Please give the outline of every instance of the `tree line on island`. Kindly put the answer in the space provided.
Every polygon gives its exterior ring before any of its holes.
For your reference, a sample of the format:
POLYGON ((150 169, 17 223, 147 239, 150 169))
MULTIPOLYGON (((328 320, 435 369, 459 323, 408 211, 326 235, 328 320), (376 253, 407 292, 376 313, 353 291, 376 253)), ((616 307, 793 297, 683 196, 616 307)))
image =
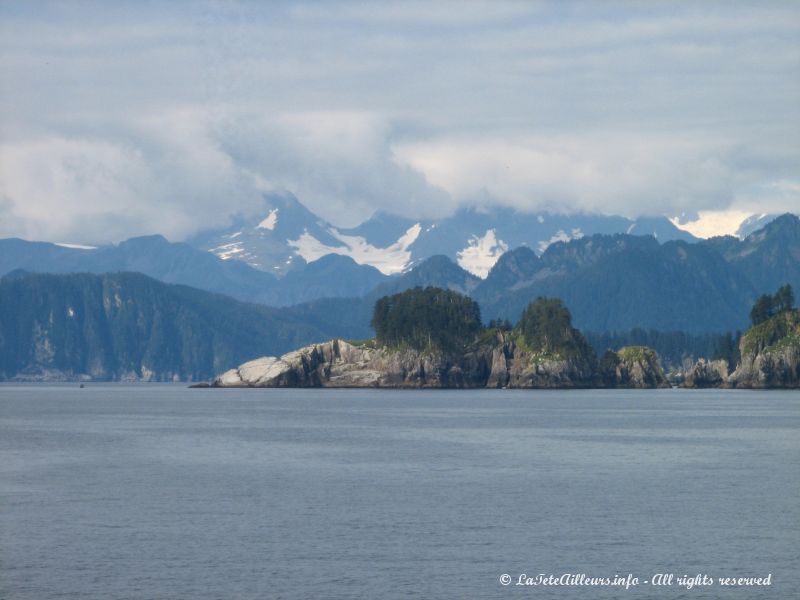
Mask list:
MULTIPOLYGON (((729 370, 733 370, 741 359, 739 346, 743 334, 741 330, 718 333, 697 333, 681 331, 663 331, 651 329, 635 328, 628 331, 584 332, 585 336, 598 355, 606 348, 618 348, 630 346, 644 346, 652 348, 657 351, 662 362, 675 371, 686 367, 686 361, 694 362, 700 357, 725 361, 729 370)), ((775 294, 763 294, 755 302, 750 313, 751 326, 755 326, 794 308, 795 297, 792 286, 787 284, 780 287, 775 294)))
MULTIPOLYGON (((491 320, 486 328, 481 323, 479 305, 467 296, 433 287, 419 287, 379 299, 375 306, 372 322, 376 335, 374 342, 376 346, 398 350, 408 347, 419 352, 461 354, 492 346, 516 357, 523 353, 528 361, 539 362, 550 359, 567 363, 587 381, 586 373, 592 372, 602 387, 617 387, 630 379, 632 373, 657 382, 664 377, 658 354, 646 344, 609 344, 602 349, 595 348, 580 331, 572 327, 570 312, 560 299, 539 297, 526 307, 518 323, 513 325, 507 320, 491 320)), ((741 332, 707 336, 708 358, 682 367, 689 372, 688 384, 703 386, 737 386, 733 372, 744 362, 752 374, 739 377, 739 384, 751 385, 741 377, 757 376, 763 380, 793 387, 799 377, 800 366, 791 364, 793 355, 782 355, 786 348, 800 345, 800 314, 793 309, 794 295, 790 285, 784 285, 773 295, 763 295, 756 302, 751 312, 752 328, 743 336, 741 332), (754 358, 761 352, 772 352, 774 356, 761 359, 754 358)), ((647 332, 639 330, 640 338, 660 336, 660 346, 671 339, 680 347, 684 333, 647 332)), ((615 342, 613 334, 606 334, 600 341, 615 342)), ((687 379, 676 372, 677 382, 687 379)))
POLYGON ((479 304, 470 298, 449 290, 432 287, 417 287, 400 293, 380 298, 375 304, 371 324, 380 343, 389 346, 407 346, 417 350, 437 350, 452 351, 462 348, 472 341, 482 329, 479 304))
POLYGON ((445 352, 458 352, 497 333, 509 333, 528 349, 535 349, 540 353, 572 357, 591 350, 582 334, 572 327, 571 315, 559 298, 537 298, 524 310, 519 322, 514 326, 507 320, 490 321, 488 328, 482 326, 479 304, 468 297, 453 291, 432 287, 417 287, 380 299, 376 302, 371 323, 377 344, 397 348, 408 347, 418 351, 445 352))
MULTIPOLYGON (((528 304, 516 326, 507 319, 490 319, 485 327, 481 323, 480 305, 468 297, 452 291, 433 287, 419 287, 381 298, 376 302, 371 323, 379 342, 388 346, 407 346, 418 350, 435 349, 449 351, 464 347, 483 331, 516 332, 518 341, 529 339, 529 347, 552 347, 552 340, 559 340, 559 351, 573 355, 579 345, 565 340, 556 333, 571 331, 571 315, 562 300, 554 298, 540 298, 528 304)), ((726 361, 730 370, 734 369, 740 358, 739 347, 742 331, 719 333, 698 333, 635 328, 628 331, 582 332, 582 337, 597 355, 602 355, 606 349, 636 346, 650 347, 657 352, 662 362, 672 370, 681 370, 701 357, 726 361)), ((773 295, 763 295, 756 301, 751 312, 752 325, 756 325, 793 306, 794 297, 791 285, 784 285, 773 295)))
POLYGON ((680 370, 693 363, 700 357, 706 357, 715 360, 725 360, 731 369, 735 367, 739 357, 738 345, 743 331, 719 333, 703 333, 679 331, 664 331, 652 329, 635 328, 627 331, 610 331, 604 332, 584 331, 585 336, 595 351, 600 355, 608 348, 619 348, 629 346, 645 346, 654 349, 658 354, 665 368, 673 371, 680 370))
MULTIPOLYGON (((379 299, 375 304, 371 323, 377 343, 392 347, 409 347, 417 350, 448 351, 460 350, 491 332, 512 334, 528 347, 571 356, 585 349, 587 342, 594 350, 627 346, 643 346, 665 348, 670 356, 677 357, 688 346, 701 347, 701 356, 726 360, 732 368, 738 360, 738 346, 742 331, 719 334, 695 334, 637 329, 620 333, 611 332, 582 334, 572 327, 570 312, 559 298, 537 298, 526 307, 518 323, 514 326, 508 319, 491 319, 485 328, 481 322, 480 308, 477 302, 457 292, 433 287, 418 287, 379 299)), ((784 285, 773 295, 763 295, 756 301, 751 313, 752 325, 757 325, 776 315, 793 307, 794 295, 790 285, 784 285)))

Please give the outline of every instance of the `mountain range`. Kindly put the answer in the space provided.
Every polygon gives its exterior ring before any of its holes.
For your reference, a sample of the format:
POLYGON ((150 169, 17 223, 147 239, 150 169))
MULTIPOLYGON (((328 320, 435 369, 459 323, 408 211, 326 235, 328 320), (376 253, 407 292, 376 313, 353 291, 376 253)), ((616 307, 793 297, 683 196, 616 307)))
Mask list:
MULTIPOLYGON (((485 318, 516 318, 530 299, 540 295, 561 297, 568 304, 578 326, 598 332, 644 327, 692 331, 723 331, 743 327, 747 310, 756 295, 771 292, 782 284, 800 282, 800 236, 795 215, 753 217, 741 227, 767 223, 743 239, 727 236, 698 241, 663 217, 631 221, 621 217, 526 215, 501 207, 485 213, 467 209, 436 222, 417 222, 380 213, 353 230, 337 229, 315 216, 291 195, 268 196, 268 209, 259 222, 238 219, 232 230, 205 233, 186 243, 173 243, 158 235, 133 238, 115 245, 95 247, 0 239, 0 275, 18 269, 36 272, 67 273, 139 272, 167 283, 176 283, 230 296, 238 300, 279 307, 299 305, 305 313, 336 298, 347 299, 335 318, 343 325, 363 324, 369 311, 357 309, 360 301, 370 306, 377 297, 419 285, 442 286, 470 295, 480 302, 485 318), (470 245, 469 238, 484 240, 470 245)), ((366 333, 362 325, 352 335, 366 333)))
MULTIPOLYGON (((140 315, 122 328, 126 345, 146 347, 153 341, 147 330, 130 324, 151 323, 156 319, 179 320, 190 314, 191 327, 211 337, 228 340, 216 354, 202 350, 203 361, 146 363, 137 360, 138 378, 151 371, 160 379, 208 377, 220 365, 231 366, 247 358, 247 349, 259 348, 260 354, 278 354, 301 345, 338 337, 352 339, 373 337, 370 321, 375 300, 413 287, 441 287, 468 295, 479 303, 484 323, 496 318, 517 322, 524 306, 539 296, 561 298, 573 315, 574 325, 592 334, 623 333, 635 329, 703 335, 707 347, 708 335, 747 328, 749 310, 756 297, 788 283, 800 291, 800 218, 791 214, 753 219, 762 226, 742 239, 730 235, 698 241, 663 219, 629 221, 620 217, 523 215, 502 208, 484 214, 469 210, 436 222, 411 221, 381 213, 355 229, 336 229, 312 214, 291 196, 281 196, 261 220, 250 226, 242 219, 236 231, 214 231, 184 243, 173 243, 158 235, 133 238, 115 245, 93 247, 0 239, 0 276, 8 274, 0 288, 0 312, 6 327, 0 333, 0 360, 5 361, 5 377, 35 370, 36 361, 13 362, 36 354, 37 336, 76 307, 54 301, 68 290, 94 298, 83 314, 95 314, 93 321, 67 320, 66 324, 84 323, 79 342, 68 342, 79 349, 104 327, 97 308, 105 302, 94 279, 84 273, 104 278, 120 276, 127 287, 152 289, 152 293, 132 297, 152 316, 140 315), (541 227, 547 225, 575 233, 562 239, 541 227), (64 273, 63 279, 36 279, 36 273, 64 273), (477 236, 483 227, 482 242, 471 246, 466 236, 477 236), (235 235, 226 252, 218 242, 235 235), (321 251, 319 258, 306 252, 311 246, 321 251), (244 320, 226 320, 235 313, 247 316, 244 320), (650 235, 634 235, 638 227, 650 235), (249 323, 256 335, 246 332, 249 323)), ((87 362, 58 364, 65 373, 104 373, 113 378, 125 378, 130 360, 124 357, 102 361, 104 371, 92 370, 87 362)), ((187 348, 203 346, 198 339, 179 329, 159 341, 176 334, 187 348)), ((104 348, 120 346, 105 336, 104 348)))
POLYGON ((96 247, 80 244, 58 244, 11 239, 0 239, 0 275, 17 269, 57 273, 84 272, 100 273, 122 271, 140 272, 168 283, 177 283, 232 296, 238 300, 277 306, 288 306, 327 297, 361 297, 378 286, 409 272, 432 256, 445 256, 476 277, 486 277, 498 258, 510 249, 525 245, 539 255, 556 241, 567 241, 599 233, 651 234, 659 240, 696 241, 690 234, 677 228, 667 218, 640 218, 635 221, 617 216, 528 214, 504 208, 487 210, 465 209, 447 218, 434 221, 417 221, 380 212, 354 229, 337 228, 316 216, 290 194, 274 194, 265 196, 263 214, 255 219, 236 217, 231 227, 203 232, 183 244, 170 242, 158 234, 133 238, 114 245, 96 247))
POLYGON ((350 256, 357 264, 373 266, 387 276, 405 272, 431 256, 443 254, 473 274, 484 278, 498 258, 509 249, 524 245, 541 254, 550 244, 596 234, 625 233, 635 235, 652 235, 661 241, 677 240, 697 241, 691 234, 676 227, 669 219, 662 217, 644 217, 634 220, 616 216, 582 214, 560 215, 543 212, 536 214, 525 213, 509 208, 463 209, 446 218, 435 220, 416 220, 380 212, 355 228, 338 228, 316 216, 290 194, 272 194, 265 197, 263 214, 253 219, 238 217, 230 227, 199 234, 188 242, 195 247, 209 251, 226 260, 240 260, 255 268, 281 276, 304 264, 331 254, 350 256))
POLYGON ((698 333, 733 331, 746 328, 750 309, 757 295, 772 292, 787 283, 800 290, 800 218, 787 213, 741 241, 729 236, 699 242, 671 241, 660 245, 653 236, 613 235, 595 235, 553 244, 540 256, 526 246, 504 253, 484 280, 474 276, 444 256, 432 257, 402 276, 383 283, 361 298, 326 298, 295 306, 291 309, 305 320, 329 331, 332 337, 371 337, 369 320, 373 303, 382 296, 418 286, 437 286, 467 294, 479 302, 484 321, 500 318, 516 322, 527 303, 539 296, 561 298, 569 309, 578 328, 594 332, 626 331, 635 328, 698 333))
POLYGON ((43 242, 31 242, 14 238, 0 239, 0 275, 19 269, 33 272, 66 273, 80 272, 99 273, 128 271, 139 272, 164 282, 187 285, 211 292, 223 293, 239 300, 275 306, 286 306, 326 296, 358 296, 367 293, 389 278, 370 265, 358 265, 349 257, 332 254, 293 270, 280 279, 274 275, 254 268, 239 260, 223 260, 211 253, 197 249, 186 243, 171 243, 159 234, 129 239, 119 244, 98 247, 66 246, 43 242))

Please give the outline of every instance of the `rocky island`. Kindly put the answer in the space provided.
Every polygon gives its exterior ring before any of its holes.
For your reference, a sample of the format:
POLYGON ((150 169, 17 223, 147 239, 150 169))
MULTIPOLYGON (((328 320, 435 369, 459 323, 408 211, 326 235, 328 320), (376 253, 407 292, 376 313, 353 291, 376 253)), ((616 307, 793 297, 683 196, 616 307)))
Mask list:
POLYGON ((560 300, 539 298, 526 308, 518 324, 512 327, 508 322, 492 322, 485 328, 481 325, 478 305, 472 299, 454 292, 431 287, 413 289, 377 300, 372 321, 376 339, 356 342, 337 339, 307 346, 279 357, 262 357, 225 372, 214 380, 211 387, 367 387, 390 388, 600 388, 604 387, 643 388, 669 387, 656 353, 645 347, 624 348, 616 352, 609 350, 600 362, 580 331, 572 327, 570 314, 560 300))
POLYGON ((751 313, 752 326, 742 337, 739 343, 739 357, 734 370, 729 373, 729 364, 725 361, 700 359, 686 375, 683 387, 696 388, 718 387, 725 388, 770 389, 800 389, 800 310, 792 308, 794 300, 793 292, 790 286, 785 285, 775 295, 762 295, 755 304, 751 313))

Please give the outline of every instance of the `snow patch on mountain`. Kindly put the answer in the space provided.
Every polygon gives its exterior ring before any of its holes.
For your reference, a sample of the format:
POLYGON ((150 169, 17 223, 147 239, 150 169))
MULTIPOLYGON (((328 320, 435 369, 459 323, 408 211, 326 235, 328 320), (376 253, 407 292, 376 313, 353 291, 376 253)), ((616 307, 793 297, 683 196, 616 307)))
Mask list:
POLYGON ((275 208, 270 211, 266 218, 263 219, 257 226, 257 228, 270 230, 274 230, 278 220, 278 215, 279 209, 275 208))
POLYGON ((508 250, 508 245, 503 240, 497 239, 496 229, 488 229, 482 237, 474 236, 470 239, 467 247, 457 253, 457 262, 459 266, 471 273, 481 278, 486 278, 491 269, 503 253, 508 250))
POLYGON ((91 250, 95 250, 98 248, 95 246, 91 246, 78 244, 68 243, 54 243, 54 245, 70 249, 91 250))
POLYGON ((560 229, 552 236, 547 240, 542 240, 538 242, 539 254, 543 253, 551 244, 562 241, 567 242, 574 239, 581 239, 584 235, 580 228, 573 228, 569 234, 562 229, 560 229))
POLYGON ((422 229, 421 224, 417 223, 411 227, 393 244, 384 248, 373 246, 363 237, 342 234, 334 228, 329 229, 330 234, 343 244, 342 246, 331 246, 323 243, 317 239, 306 230, 295 240, 287 240, 288 244, 307 262, 311 262, 329 254, 336 254, 348 256, 359 264, 373 266, 386 275, 401 273, 407 268, 411 260, 411 252, 409 248, 416 240, 422 229))
POLYGON ((210 250, 222 260, 228 260, 235 257, 236 255, 244 252, 240 242, 234 242, 232 243, 226 244, 210 250))
POLYGON ((698 238, 707 238, 720 235, 734 235, 746 219, 752 216, 749 212, 731 209, 713 211, 699 211, 694 220, 689 221, 683 216, 669 219, 675 227, 687 231, 698 238))

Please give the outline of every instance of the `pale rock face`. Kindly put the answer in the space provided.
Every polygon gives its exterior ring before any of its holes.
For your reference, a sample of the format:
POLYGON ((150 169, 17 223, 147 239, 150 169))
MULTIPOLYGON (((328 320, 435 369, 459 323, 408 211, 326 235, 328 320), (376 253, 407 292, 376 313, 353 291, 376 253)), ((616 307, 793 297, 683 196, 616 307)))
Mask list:
POLYGON ((739 364, 727 382, 733 387, 748 388, 782 388, 795 389, 800 388, 800 309, 783 312, 775 316, 768 322, 753 328, 742 337, 739 348, 741 357, 739 364))
POLYGON ((273 357, 264 357, 247 363, 239 367, 238 373, 243 382, 249 385, 258 385, 259 383, 269 381, 281 373, 285 371, 288 365, 281 360, 273 357))
POLYGON ((215 379, 214 385, 221 387, 239 387, 245 385, 239 375, 238 369, 230 369, 215 379))
POLYGON ((750 388, 800 388, 800 344, 790 344, 778 350, 763 350, 754 354, 743 354, 737 369, 730 375, 729 382, 733 387, 750 388))
POLYGON ((702 357, 686 374, 682 387, 691 388, 699 388, 722 387, 726 385, 728 380, 728 366, 726 361, 718 360, 708 361, 702 357))
POLYGON ((341 340, 334 340, 326 343, 309 346, 287 353, 280 358, 272 357, 262 357, 246 363, 219 376, 212 384, 216 387, 319 387, 323 385, 348 387, 357 384, 361 386, 377 380, 378 373, 365 368, 370 356, 369 350, 357 348, 341 340))
POLYGON ((494 388, 502 388, 508 386, 510 377, 508 372, 510 366, 509 362, 513 355, 510 355, 505 347, 499 347, 492 350, 491 369, 489 379, 487 383, 487 387, 494 388))
POLYGON ((611 387, 639 389, 646 388, 666 388, 671 387, 661 366, 657 354, 649 348, 635 347, 621 348, 616 354, 618 361, 612 372, 607 374, 611 387))
POLYGON ((535 354, 524 352, 514 348, 509 358, 506 359, 506 366, 504 370, 501 361, 497 366, 501 367, 500 371, 492 374, 498 380, 507 378, 506 387, 515 388, 563 388, 590 387, 594 385, 592 374, 583 373, 580 367, 571 361, 537 357, 535 354))

